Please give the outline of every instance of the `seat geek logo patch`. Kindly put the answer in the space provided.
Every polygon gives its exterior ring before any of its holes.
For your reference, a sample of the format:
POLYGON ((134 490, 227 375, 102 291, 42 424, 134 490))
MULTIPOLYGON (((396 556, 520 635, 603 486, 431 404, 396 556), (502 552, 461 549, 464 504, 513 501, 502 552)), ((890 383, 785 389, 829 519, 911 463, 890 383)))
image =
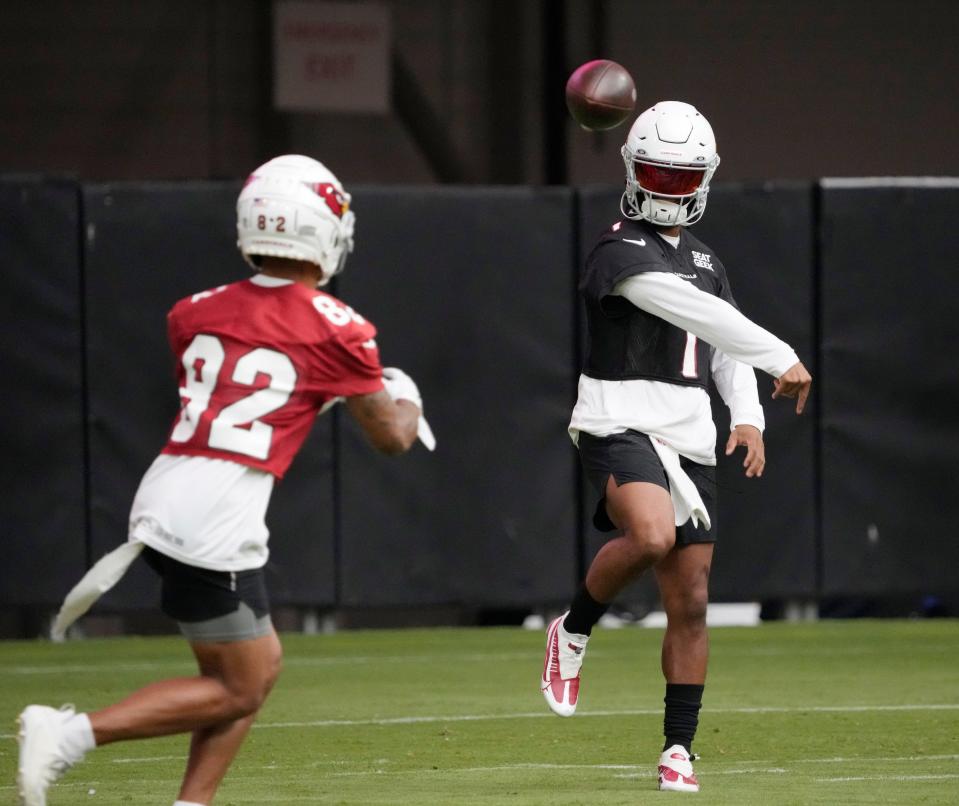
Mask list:
POLYGON ((716 272, 711 264, 711 255, 693 250, 690 251, 693 257, 693 261, 696 266, 711 271, 716 272))

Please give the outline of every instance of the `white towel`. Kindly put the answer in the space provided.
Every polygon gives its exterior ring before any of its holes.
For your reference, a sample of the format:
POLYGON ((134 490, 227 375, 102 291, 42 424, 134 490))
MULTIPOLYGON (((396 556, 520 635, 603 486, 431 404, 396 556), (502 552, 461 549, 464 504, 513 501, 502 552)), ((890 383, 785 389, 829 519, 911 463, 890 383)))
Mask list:
POLYGON ((697 528, 702 524, 706 530, 712 528, 708 513, 697 488, 681 466, 678 452, 665 442, 656 437, 651 437, 651 442, 665 469, 670 486, 670 492, 675 514, 675 526, 681 526, 691 519, 697 528))
POLYGON ((79 618, 88 611, 97 600, 120 580, 143 549, 145 544, 138 541, 128 541, 104 556, 95 563, 67 595, 62 605, 51 630, 51 639, 58 642, 64 640, 67 629, 79 618))
POLYGON ((417 433, 418 437, 424 446, 430 451, 434 451, 436 446, 436 440, 431 428, 422 413, 418 420, 418 424, 417 433))

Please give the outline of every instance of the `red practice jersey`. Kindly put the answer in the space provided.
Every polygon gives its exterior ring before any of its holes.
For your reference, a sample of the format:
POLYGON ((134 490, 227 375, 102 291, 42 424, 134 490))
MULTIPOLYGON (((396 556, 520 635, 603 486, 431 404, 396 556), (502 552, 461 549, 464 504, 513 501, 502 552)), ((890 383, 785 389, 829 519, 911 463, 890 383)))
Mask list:
POLYGON ((205 291, 179 301, 168 314, 168 336, 177 361, 181 409, 163 453, 230 460, 282 477, 308 434, 317 413, 334 398, 372 393, 384 389, 374 326, 331 295, 293 283, 278 284, 272 277, 260 276, 205 291))

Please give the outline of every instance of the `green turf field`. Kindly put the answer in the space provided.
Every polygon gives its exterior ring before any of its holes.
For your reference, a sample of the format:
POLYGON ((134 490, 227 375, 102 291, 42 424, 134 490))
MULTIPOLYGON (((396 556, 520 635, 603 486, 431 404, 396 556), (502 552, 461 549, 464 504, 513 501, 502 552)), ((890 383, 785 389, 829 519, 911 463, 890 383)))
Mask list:
MULTIPOLYGON (((661 746, 661 680, 658 663, 660 631, 635 628, 595 631, 586 662, 579 714, 564 720, 549 714, 537 688, 542 659, 543 634, 515 629, 448 629, 349 632, 333 636, 284 636, 287 667, 222 789, 217 805, 329 803, 372 804, 634 804, 693 799, 700 804, 959 804, 959 621, 848 622, 713 629, 711 672, 695 750, 703 757, 695 766, 703 790, 697 795, 656 792, 654 770, 661 746)), ((14 803, 16 754, 13 721, 23 704, 74 702, 81 711, 93 708, 157 677, 190 674, 191 666, 184 642, 165 638, 96 640, 65 644, 14 642, 0 644, 0 701, 6 726, 0 746, 0 803, 14 803)), ((50 804, 173 804, 187 740, 185 736, 105 747, 93 753, 54 789, 50 804)))

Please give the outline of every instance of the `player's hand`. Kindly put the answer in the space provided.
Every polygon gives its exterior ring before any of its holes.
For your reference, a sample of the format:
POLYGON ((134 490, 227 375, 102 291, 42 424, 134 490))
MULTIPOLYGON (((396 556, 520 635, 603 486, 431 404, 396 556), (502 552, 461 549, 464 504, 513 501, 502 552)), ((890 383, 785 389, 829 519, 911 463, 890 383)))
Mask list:
POLYGON ((797 398, 796 413, 801 414, 804 409, 809 393, 812 381, 812 377, 801 362, 798 362, 779 378, 774 380, 775 389, 772 395, 774 399, 780 397, 797 398))
POLYGON ((422 412, 423 408, 422 398, 417 386, 411 377, 397 367, 385 367, 382 372, 384 386, 388 394, 394 401, 401 400, 406 400, 412 403, 422 412))
POLYGON ((385 389, 394 402, 405 401, 413 403, 418 409, 417 437, 429 451, 435 450, 436 440, 431 428, 423 415, 423 404, 421 395, 413 379, 400 369, 393 367, 385 367, 383 371, 383 381, 385 389))
POLYGON ((737 446, 744 446, 746 450, 746 456, 743 463, 746 477, 762 477, 765 465, 765 455, 763 438, 758 428, 750 425, 741 424, 736 426, 731 432, 724 451, 727 456, 732 455, 737 446))

